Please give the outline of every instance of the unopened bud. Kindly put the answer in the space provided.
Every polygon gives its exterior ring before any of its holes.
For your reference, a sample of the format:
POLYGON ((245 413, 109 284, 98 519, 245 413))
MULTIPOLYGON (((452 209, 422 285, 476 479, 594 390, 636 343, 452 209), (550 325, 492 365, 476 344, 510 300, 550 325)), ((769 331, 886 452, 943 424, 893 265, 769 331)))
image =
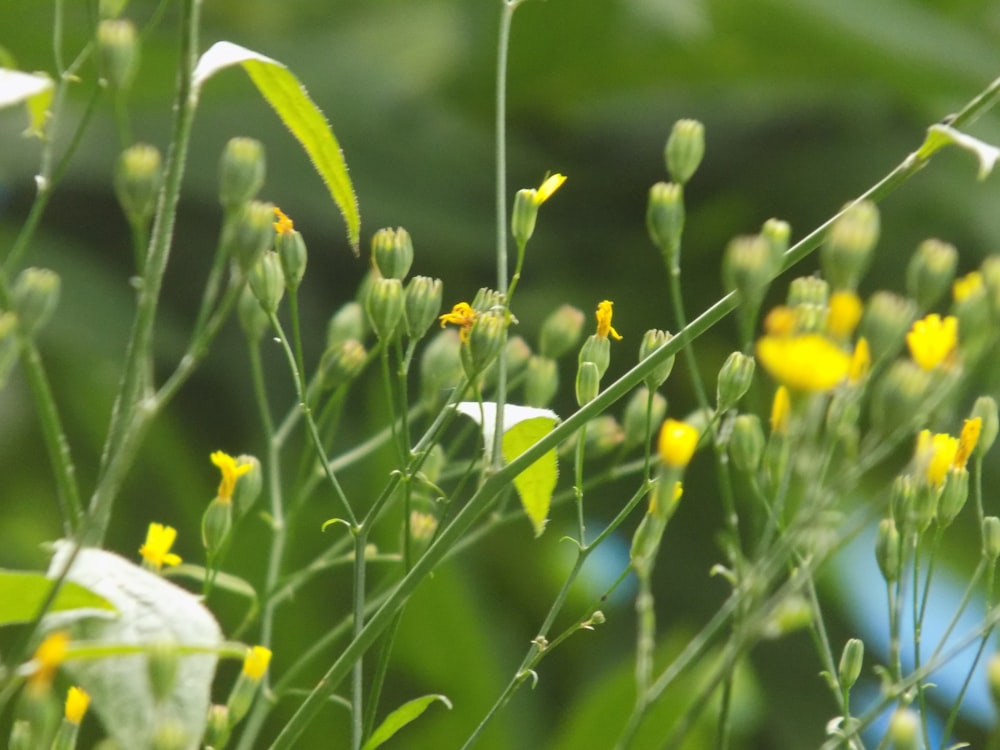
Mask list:
POLYGON ((260 462, 254 455, 242 454, 236 457, 237 466, 250 465, 250 470, 242 475, 236 483, 233 493, 232 500, 237 519, 243 517, 253 507, 261 493, 263 486, 263 474, 260 462))
POLYGON ((850 689, 856 682, 861 672, 864 656, 864 645, 862 641, 856 638, 851 638, 846 642, 839 662, 838 675, 841 687, 845 690, 850 689))
POLYGON ((228 253, 244 273, 249 273, 272 244, 274 233, 273 226, 274 208, 272 204, 258 201, 250 201, 243 206, 234 220, 227 223, 224 233, 224 243, 228 253))
POLYGON ((525 372, 524 393, 526 405, 540 408, 548 406, 558 391, 559 380, 557 363, 553 360, 543 356, 531 356, 525 372))
POLYGON ((948 472, 946 481, 937 506, 937 524, 943 528, 951 524, 961 511, 967 501, 969 490, 969 473, 964 467, 952 467, 948 472))
POLYGON ((868 269, 874 248, 878 241, 880 230, 880 221, 878 209, 874 203, 866 201, 851 206, 835 219, 828 232, 821 250, 821 265, 824 276, 835 289, 844 289, 855 290, 860 280, 868 269))
POLYGON ((582 406, 593 400, 599 394, 601 374, 596 364, 589 361, 580 362, 576 378, 576 397, 578 405, 582 406))
POLYGON ((369 321, 378 338, 384 341, 391 340, 395 333, 404 311, 405 299, 401 281, 396 278, 380 278, 374 280, 371 286, 366 306, 369 321))
MULTIPOLYGON (((233 137, 226 143, 220 162, 220 180, 219 193, 220 201, 226 209, 233 210, 254 199, 263 185, 265 178, 266 166, 264 148, 260 141, 246 137, 233 137)), ((273 214, 269 219, 273 220, 273 214)))
POLYGON ((825 309, 828 305, 830 292, 830 284, 823 279, 815 276, 806 276, 793 279, 790 283, 787 298, 787 305, 790 307, 807 306, 825 309))
POLYGON ((892 750, 918 750, 921 746, 921 732, 919 716, 911 709, 899 708, 894 713, 890 721, 888 732, 892 750))
POLYGON ((1000 430, 1000 418, 998 418, 998 408, 996 400, 990 396, 980 396, 975 402, 970 414, 970 418, 981 418, 981 431, 973 453, 976 457, 983 457, 989 450, 995 441, 1000 430))
POLYGON ((264 311, 273 315, 277 310, 285 290, 285 280, 278 254, 272 251, 265 251, 249 274, 249 284, 251 289, 264 311))
POLYGON ((98 23, 97 39, 101 76, 113 91, 128 91, 138 70, 139 56, 139 46, 135 26, 131 21, 123 19, 108 19, 98 23))
POLYGON ((668 172, 672 180, 683 185, 688 182, 699 166, 703 158, 705 149, 704 134, 704 127, 701 122, 691 119, 683 119, 677 121, 674 125, 665 147, 665 159, 668 172))
POLYGON ((748 473, 756 471, 760 464, 766 443, 765 437, 760 419, 756 414, 741 414, 735 418, 729 445, 729 455, 737 469, 748 473))
POLYGON ((734 352, 729 355, 719 373, 717 387, 717 405, 720 412, 726 411, 736 406, 745 393, 750 389, 755 369, 755 361, 753 357, 739 352, 734 352))
POLYGON ((270 321, 267 314, 262 307, 256 296, 249 286, 243 286, 237 304, 237 311, 241 326, 249 341, 256 342, 260 340, 267 331, 270 325, 270 321))
POLYGON ((348 339, 363 340, 365 327, 364 311, 362 305, 355 301, 349 301, 342 306, 330 319, 327 326, 326 344, 328 349, 348 339))
POLYGON ((412 264, 414 255, 412 241, 408 232, 401 227, 396 229, 385 228, 377 231, 372 239, 372 262, 383 277, 402 280, 406 278, 412 264))
POLYGON ((555 360, 574 349, 578 344, 585 320, 585 314, 577 308, 567 304, 563 304, 548 316, 542 324, 539 340, 539 351, 542 356, 555 360))
POLYGON ((282 232, 278 232, 275 238, 275 250, 280 260, 286 286, 291 293, 295 293, 304 277, 308 258, 307 248, 301 233, 294 229, 282 232))
POLYGON ((769 245, 773 262, 776 267, 780 267, 784 253, 788 250, 790 238, 791 228, 787 222, 773 218, 765 221, 762 227, 760 235, 765 242, 769 245))
MULTIPOLYGON (((657 329, 649 329, 644 334, 639 347, 639 361, 643 360, 656 350, 671 340, 672 336, 669 332, 657 329)), ((666 381, 672 371, 675 359, 675 355, 670 355, 667 359, 651 370, 644 378, 644 382, 650 390, 655 390, 666 381)))
POLYGON ((463 373, 460 350, 461 346, 459 335, 453 328, 441 331, 429 341, 422 354, 420 362, 421 390, 421 398, 428 411, 436 411, 462 379, 463 373))
POLYGON ((463 363, 467 376, 471 379, 482 372, 500 353, 504 345, 505 335, 507 324, 507 313, 502 309, 494 309, 477 316, 469 332, 467 345, 463 350, 463 363))
POLYGON ((13 308, 22 331, 28 335, 34 335, 50 320, 58 304, 60 289, 60 276, 50 269, 30 267, 25 269, 18 275, 12 293, 13 308))
POLYGON ((623 415, 623 424, 624 438, 626 447, 634 447, 646 443, 652 434, 653 426, 661 424, 666 414, 667 406, 666 398, 657 391, 651 391, 644 386, 636 389, 632 396, 627 403, 623 415))
POLYGON ((878 565, 883 577, 887 583, 893 583, 899 579, 901 564, 901 544, 900 535, 893 520, 888 518, 881 520, 877 534, 875 552, 878 565))
POLYGON ((915 300, 920 310, 929 310, 948 292, 954 279, 959 254, 954 246, 937 239, 927 239, 920 244, 910 260, 906 274, 906 286, 908 295, 915 300))
POLYGON ((887 291, 878 291, 870 297, 864 311, 858 333, 866 339, 877 361, 886 361, 896 356, 904 345, 904 336, 918 316, 915 303, 911 300, 887 291))
POLYGON ((405 290, 405 316, 407 336, 414 341, 423 337, 431 325, 437 318, 441 308, 443 291, 442 280, 423 276, 415 276, 408 283, 405 290))
POLYGON ((173 692, 175 686, 179 664, 179 655, 176 643, 166 641, 154 643, 149 646, 146 654, 148 679, 154 699, 158 703, 162 703, 168 699, 173 692))
POLYGON ((983 546, 983 554, 991 563, 995 563, 1000 556, 1000 518, 993 516, 988 516, 984 518, 982 526, 983 546))
POLYGON ((610 341, 608 338, 595 335, 591 335, 586 340, 580 351, 578 361, 581 366, 585 363, 592 363, 595 367, 598 380, 602 377, 607 370, 610 362, 610 341))
POLYGON ((232 726, 228 708, 223 705, 213 704, 209 710, 204 739, 204 747, 220 750, 225 747, 228 742, 232 726))
POLYGON ((116 196, 128 220, 133 224, 144 225, 149 221, 155 209, 156 200, 162 181, 162 170, 161 155, 157 147, 140 143, 132 146, 123 151, 117 160, 113 182, 116 196))
POLYGON ((727 291, 736 292, 750 309, 755 309, 760 305, 768 286, 778 267, 774 260, 770 244, 758 235, 735 237, 727 246, 723 260, 723 279, 727 291))
POLYGON ((347 339, 328 347, 321 357, 319 368, 319 379, 320 387, 324 389, 333 389, 351 381, 362 371, 367 360, 367 353, 363 344, 355 339, 347 339))
POLYGON ((649 235, 653 243, 661 252, 670 268, 676 263, 683 231, 685 216, 682 187, 676 183, 659 182, 652 186, 649 193, 646 218, 649 235))
POLYGON ((536 197, 537 191, 533 189, 520 189, 515 195, 511 221, 511 234, 519 246, 523 246, 532 236, 535 228, 539 206, 536 197))
POLYGON ((228 537, 232 527, 232 518, 233 510, 231 502, 215 498, 208 506, 202 517, 202 538, 203 544, 210 557, 216 555, 228 537))

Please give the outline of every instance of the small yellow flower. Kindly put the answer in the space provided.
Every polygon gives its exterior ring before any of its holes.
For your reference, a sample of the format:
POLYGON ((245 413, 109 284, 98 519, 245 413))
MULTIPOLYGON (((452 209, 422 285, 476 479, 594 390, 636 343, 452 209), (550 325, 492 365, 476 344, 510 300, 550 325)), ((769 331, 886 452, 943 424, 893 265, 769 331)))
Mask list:
POLYGON ((863 310, 863 305, 857 294, 848 290, 839 290, 832 293, 829 299, 826 326, 827 333, 837 339, 846 339, 853 333, 861 318, 863 310))
POLYGON ((958 335, 958 320, 953 316, 948 316, 943 319, 937 314, 931 314, 914 323, 911 329, 906 335, 906 341, 914 361, 925 371, 933 370, 948 359, 956 350, 958 335))
POLYGON ((246 655, 243 665, 242 673, 255 683, 260 681, 268 668, 272 654, 271 650, 265 647, 257 645, 251 648, 246 655))
POLYGON ((787 433, 789 424, 791 406, 789 390, 783 385, 776 390, 772 405, 770 417, 770 424, 772 433, 783 434, 787 433))
POLYGON ((982 427, 982 417, 975 417, 974 419, 965 419, 959 438, 959 446, 953 461, 954 468, 964 468, 968 461, 978 442, 982 427))
POLYGON ((565 182, 566 177, 557 173, 547 177, 535 193, 533 197, 533 201, 536 205, 540 205, 549 199, 561 186, 565 182))
POLYGON ((667 419, 663 424, 659 433, 658 450, 661 459, 666 465, 677 468, 685 468, 689 463, 698 444, 699 434, 696 428, 682 421, 667 419))
POLYGON ((78 725, 80 724, 89 707, 90 697, 87 692, 76 686, 71 686, 68 691, 65 703, 65 718, 73 724, 78 725))
POLYGON ((765 335, 757 341, 756 350, 758 362, 780 383, 798 391, 824 391, 833 388, 847 376, 850 369, 851 357, 828 339, 820 334, 811 333, 791 336, 781 336, 765 335))
POLYGON ((28 679, 29 685, 36 690, 43 690, 48 688, 51 684, 55 673, 66 658, 70 638, 68 633, 64 631, 55 631, 44 638, 36 649, 33 656, 34 670, 28 679))
POLYGON ((599 303, 596 313, 597 324, 596 335, 600 338, 606 339, 609 334, 616 340, 621 340, 622 336, 616 331, 612 325, 613 309, 613 302, 608 300, 604 300, 599 303))
POLYGON ((955 302, 962 302, 975 294, 985 287, 982 275, 979 271, 973 271, 966 275, 955 280, 952 287, 953 293, 953 298, 955 302))
POLYGON ((272 224, 277 234, 288 234, 294 231, 294 223, 278 206, 273 209, 278 220, 272 224))
POLYGON ((212 462, 220 469, 222 476, 217 495, 218 499, 224 503, 231 502, 236 483, 239 477, 251 471, 253 467, 252 463, 238 464, 236 459, 222 451, 214 451, 210 457, 212 462))
POLYGON ((928 484, 938 489, 944 484, 948 471, 954 463, 959 447, 959 440, 946 433, 931 434, 929 430, 923 430, 918 436, 916 455, 916 463, 918 472, 922 472, 928 484))
POLYGON ((763 322, 764 331, 773 336, 786 336, 795 332, 797 325, 797 317, 795 311, 789 307, 782 304, 771 309, 766 316, 763 322))
POLYGON ((456 325, 460 327, 460 339, 464 344, 468 339, 469 333, 476 318, 477 314, 468 302, 459 302, 454 305, 450 313, 442 314, 439 318, 442 329, 448 324, 456 325))
POLYGON ((852 385, 856 385, 864 379, 870 370, 871 364, 871 359, 870 348, 865 337, 860 337, 857 342, 852 356, 848 376, 848 380, 852 385))
POLYGON ((182 560, 179 555, 169 552, 176 538, 177 533, 174 528, 157 523, 150 523, 147 532, 145 543, 140 547, 139 552, 147 564, 157 571, 161 569, 163 565, 172 566, 180 564, 182 560))

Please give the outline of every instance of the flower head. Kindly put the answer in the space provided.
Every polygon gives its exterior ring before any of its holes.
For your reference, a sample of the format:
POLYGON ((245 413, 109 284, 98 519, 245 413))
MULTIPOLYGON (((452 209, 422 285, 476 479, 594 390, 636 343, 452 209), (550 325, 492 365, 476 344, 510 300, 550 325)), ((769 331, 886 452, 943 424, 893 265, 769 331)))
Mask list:
POLYGON ((948 471, 954 463, 959 447, 959 440, 946 433, 939 433, 933 434, 928 430, 923 430, 918 436, 916 455, 917 470, 921 473, 928 484, 937 489, 942 487, 947 476, 948 471))
POLYGON ((254 682, 259 682, 267 670, 272 654, 271 650, 265 647, 257 645, 251 648, 248 652, 244 660, 242 671, 248 678, 254 682))
POLYGON ((567 178, 563 175, 557 173, 547 177, 535 193, 533 200, 536 205, 540 205, 546 201, 559 189, 567 178))
POLYGON ((468 302, 459 302, 454 305, 450 313, 442 314, 439 318, 442 328, 449 324, 460 326, 460 339, 464 344, 468 339, 469 333, 477 316, 476 312, 468 302))
POLYGON ((273 223, 274 230, 280 235, 283 234, 288 234, 294 231, 294 225, 292 220, 279 208, 276 205, 273 210, 278 220, 273 223))
POLYGON ((66 657, 70 640, 69 634, 65 631, 55 631, 46 636, 36 649, 33 655, 34 670, 28 678, 29 685, 34 689, 47 689, 51 684, 55 673, 66 657))
POLYGON ((976 417, 974 418, 965 420, 959 438, 959 445, 953 461, 954 468, 964 468, 969 458, 977 445, 982 428, 982 417, 976 417))
POLYGON ((860 321, 863 310, 863 305, 857 294, 849 290, 839 290, 832 293, 829 299, 826 326, 827 332, 833 337, 839 340, 850 336, 860 321))
POLYGON ((612 325, 613 309, 613 302, 608 300, 604 300, 599 303, 596 312, 597 325, 596 334, 599 338, 606 339, 609 334, 616 340, 621 340, 622 336, 616 331, 612 325))
POLYGON ((958 320, 953 316, 948 316, 943 319, 937 314, 932 314, 916 321, 906 336, 906 341, 914 361, 925 371, 933 370, 948 359, 956 350, 958 335, 958 320))
POLYGON ((181 563, 181 558, 176 554, 169 552, 176 538, 177 533, 174 528, 157 523, 150 523, 147 532, 145 543, 140 547, 139 551, 147 565, 158 571, 163 565, 174 566, 181 563))
POLYGON ((238 478, 247 473, 253 468, 251 462, 239 464, 235 458, 222 451, 214 451, 210 457, 212 462, 220 469, 222 476, 217 495, 218 499, 225 503, 231 501, 238 478))
POLYGON ((658 445, 659 456, 666 465, 677 468, 685 468, 689 463, 698 444, 699 433, 696 428, 686 422, 670 419, 666 419, 663 424, 660 431, 658 445))
POLYGON ((780 383, 798 391, 827 391, 839 383, 849 374, 851 357, 825 336, 815 333, 787 336, 765 335, 757 341, 756 352, 759 362, 780 383))
POLYGON ((73 724, 78 725, 80 724, 89 706, 90 697, 87 692, 76 686, 71 686, 68 691, 65 703, 65 718, 73 724))
POLYGON ((961 302, 972 296, 980 290, 984 288, 984 281, 981 272, 977 271, 973 271, 966 275, 955 280, 952 288, 954 302, 961 302))

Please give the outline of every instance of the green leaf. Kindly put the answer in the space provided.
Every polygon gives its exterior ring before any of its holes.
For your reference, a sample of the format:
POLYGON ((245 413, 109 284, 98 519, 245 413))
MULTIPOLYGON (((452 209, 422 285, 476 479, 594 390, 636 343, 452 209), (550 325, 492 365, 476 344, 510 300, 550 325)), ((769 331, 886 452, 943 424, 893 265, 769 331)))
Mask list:
MULTIPOLYGON (((534 528, 535 536, 541 536, 547 521, 552 495, 558 479, 558 464, 556 450, 552 449, 544 454, 514 478, 513 482, 525 511, 534 528)), ((555 413, 546 409, 507 404, 504 408, 502 450, 505 461, 510 463, 554 429, 559 420, 555 413)), ((492 450, 496 425, 496 405, 492 403, 462 402, 456 408, 479 423, 482 428, 486 453, 489 459, 492 450)))
MULTIPOLYGON (((33 620, 55 582, 41 573, 0 570, 0 625, 29 622, 33 620)), ((83 586, 68 581, 64 581, 49 612, 68 612, 74 610, 88 610, 86 614, 94 615, 96 610, 112 613, 116 611, 112 604, 83 586)))
POLYGON ((261 94, 304 149, 329 190, 347 225, 348 238, 355 255, 359 254, 360 218, 357 200, 339 143, 322 112, 312 100, 298 79, 281 63, 244 47, 224 41, 215 44, 201 56, 193 74, 193 85, 197 95, 205 81, 219 71, 237 64, 242 66, 261 94))
POLYGON ((368 740, 363 746, 361 750, 374 750, 382 745, 403 727, 418 718, 432 702, 439 701, 445 704, 449 710, 453 707, 447 696, 431 694, 407 702, 388 715, 382 723, 372 734, 368 740))
POLYGON ((53 94, 53 80, 43 73, 35 73, 31 74, 13 70, 0 68, 0 108, 6 107, 21 103, 26 103, 30 120, 27 134, 42 137, 44 133, 44 127, 53 94))

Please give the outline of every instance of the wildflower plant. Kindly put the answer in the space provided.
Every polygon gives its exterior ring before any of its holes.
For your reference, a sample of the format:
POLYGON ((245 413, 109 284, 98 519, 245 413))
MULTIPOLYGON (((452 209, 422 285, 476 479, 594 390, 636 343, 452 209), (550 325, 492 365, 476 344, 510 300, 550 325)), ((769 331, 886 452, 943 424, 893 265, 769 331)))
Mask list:
POLYGON ((682 118, 665 135, 661 179, 649 189, 644 213, 650 253, 661 261, 665 296, 661 319, 643 332, 611 289, 575 304, 556 298, 540 321, 515 292, 529 278, 549 204, 573 188, 573 176, 554 173, 508 197, 505 149, 506 60, 513 13, 526 0, 502 0, 498 64, 496 274, 475 291, 426 275, 419 241, 402 227, 378 229, 364 242, 358 199, 335 131, 292 71, 267 55, 223 40, 205 48, 199 39, 201 2, 180 0, 179 58, 172 135, 163 149, 133 140, 127 114, 144 36, 121 3, 101 2, 92 39, 67 66, 58 41, 54 75, 0 69, 0 105, 25 105, 43 151, 34 203, 0 266, 0 385, 18 368, 31 391, 52 469, 52 497, 63 528, 46 572, 0 571, 0 624, 16 633, 0 653, 0 709, 11 747, 73 748, 88 714, 122 748, 298 748, 307 741, 373 750, 431 710, 457 708, 464 698, 432 683, 418 688, 398 678, 394 648, 407 642, 407 606, 436 571, 511 524, 526 530, 520 545, 564 545, 573 561, 557 586, 533 569, 551 601, 490 697, 454 746, 473 747, 494 723, 513 721, 510 700, 525 687, 546 682, 549 654, 616 619, 629 621, 627 709, 596 712, 614 747, 680 747, 709 722, 717 748, 741 746, 755 653, 762 645, 807 630, 814 652, 815 691, 826 691, 828 722, 816 730, 824 748, 915 747, 960 740, 958 720, 973 668, 949 706, 935 696, 936 676, 964 650, 988 666, 991 691, 1000 695, 995 577, 1000 551, 1000 524, 984 486, 984 465, 1000 429, 996 396, 975 377, 999 346, 1000 255, 957 278, 958 252, 941 239, 921 242, 906 268, 904 289, 867 291, 867 273, 882 250, 880 202, 950 144, 975 155, 986 178, 1000 153, 964 130, 1000 97, 1000 78, 927 135, 888 175, 816 229, 794 241, 790 224, 774 218, 727 244, 719 271, 726 294, 693 317, 685 283, 689 189, 711 155, 703 122, 682 118), (100 457, 78 477, 58 395, 50 387, 43 332, 59 312, 60 274, 30 265, 40 221, 89 124, 64 108, 67 87, 81 81, 113 102, 121 146, 112 183, 130 236, 135 312, 100 457), (199 282, 200 298, 183 352, 166 365, 156 352, 166 268, 179 243, 174 231, 199 101, 228 69, 240 69, 306 153, 343 221, 348 245, 367 271, 353 298, 329 300, 326 335, 312 342, 298 295, 313 266, 294 206, 268 202, 264 143, 234 134, 220 155, 217 247, 199 282), (106 549, 115 512, 130 501, 127 480, 152 430, 228 330, 232 318, 245 341, 247 371, 260 430, 233 456, 220 446, 205 457, 200 530, 173 507, 148 508, 146 538, 117 554, 106 549), (684 506, 705 503, 705 474, 716 475, 721 518, 710 571, 715 612, 690 633, 664 623, 667 544, 686 535, 684 506), (859 541, 880 577, 886 647, 868 632, 841 639, 822 580, 844 548, 859 541), (932 583, 955 528, 976 526, 979 558, 943 634, 927 637, 927 613, 938 605, 932 583), (346 573, 350 600, 332 602, 308 645, 281 637, 300 599, 346 573), (737 339, 710 389, 698 339, 735 312, 737 339), (611 579, 581 607, 577 593, 587 562, 617 545, 627 549, 611 579), (359 436, 344 406, 376 390, 380 428, 359 436), (316 725, 331 711, 347 711, 343 735, 332 739, 316 725), (678 379, 691 394, 693 410, 667 403, 678 379), (305 537, 324 547, 305 562, 295 545, 305 537), (604 491, 618 500, 607 517, 593 511, 604 491), (54 127, 76 128, 65 146, 48 137, 54 127), (220 659, 243 663, 235 679, 218 669, 220 659), (608 602, 625 590, 633 607, 611 610, 608 602), (246 604, 235 623, 227 596, 246 604), (801 271, 816 250, 820 272, 801 271), (678 706, 668 722, 659 719, 666 704, 678 706), (81 476, 95 478, 85 499, 81 476))

